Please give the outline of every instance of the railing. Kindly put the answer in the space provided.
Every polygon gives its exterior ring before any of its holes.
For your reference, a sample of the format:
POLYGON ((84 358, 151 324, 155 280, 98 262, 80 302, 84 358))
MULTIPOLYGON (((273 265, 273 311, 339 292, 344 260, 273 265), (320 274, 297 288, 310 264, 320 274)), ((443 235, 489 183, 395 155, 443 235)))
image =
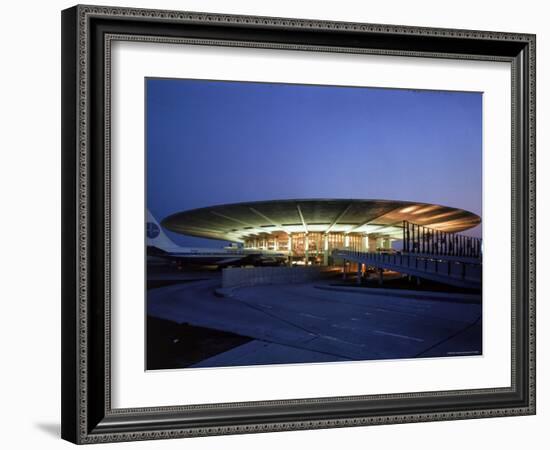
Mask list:
POLYGON ((373 253, 351 250, 334 250, 333 255, 340 258, 383 269, 387 269, 415 276, 453 285, 474 288, 481 288, 482 266, 481 261, 474 258, 448 256, 448 257, 429 255, 392 253, 373 253))
POLYGON ((482 241, 481 239, 458 234, 446 232, 418 225, 407 221, 403 221, 403 253, 449 256, 473 258, 481 259, 482 255, 482 241))

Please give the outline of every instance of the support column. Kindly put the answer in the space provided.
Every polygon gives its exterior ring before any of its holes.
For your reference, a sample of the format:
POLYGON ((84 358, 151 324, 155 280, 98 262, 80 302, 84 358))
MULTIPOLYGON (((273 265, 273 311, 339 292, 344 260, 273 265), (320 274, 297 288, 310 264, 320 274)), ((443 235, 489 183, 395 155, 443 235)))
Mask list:
POLYGON ((368 251, 369 253, 373 253, 376 252, 376 246, 377 240, 376 238, 371 236, 367 236, 368 242, 368 251))
POLYGON ((329 249, 328 235, 326 234, 324 235, 323 250, 323 262, 326 267, 328 265, 329 249))
POLYGON ((317 234, 316 245, 315 255, 316 257, 316 263, 317 263, 321 247, 321 239, 319 234, 317 234))
POLYGON ((402 243, 403 241, 402 248, 402 252, 406 252, 406 221, 403 221, 402 224, 402 243))
POLYGON ((292 266, 292 238, 290 234, 288 236, 288 258, 289 266, 292 266))
POLYGON ((309 241, 308 234, 306 233, 304 238, 305 240, 304 244, 305 250, 305 264, 306 266, 309 265, 309 241))
POLYGON ((343 263, 343 268, 342 272, 343 276, 343 280, 346 280, 346 270, 347 268, 346 261, 344 258, 343 263))

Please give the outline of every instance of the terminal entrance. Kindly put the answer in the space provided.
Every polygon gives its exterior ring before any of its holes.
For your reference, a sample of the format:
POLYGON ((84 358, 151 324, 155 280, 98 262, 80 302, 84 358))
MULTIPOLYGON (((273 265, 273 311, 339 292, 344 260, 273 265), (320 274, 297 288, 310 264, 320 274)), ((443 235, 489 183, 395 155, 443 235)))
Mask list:
POLYGON ((367 251, 371 252, 391 250, 392 242, 398 240, 389 236, 339 233, 307 232, 268 234, 245 239, 244 249, 255 249, 265 251, 273 251, 287 254, 289 265, 332 265, 332 254, 334 250, 346 249, 356 251, 367 251))

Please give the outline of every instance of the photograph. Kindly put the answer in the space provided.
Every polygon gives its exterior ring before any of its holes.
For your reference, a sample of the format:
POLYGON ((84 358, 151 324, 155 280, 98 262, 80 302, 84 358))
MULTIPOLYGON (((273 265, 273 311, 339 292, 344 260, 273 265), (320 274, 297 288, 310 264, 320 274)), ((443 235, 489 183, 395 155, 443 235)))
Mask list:
POLYGON ((247 81, 148 77, 144 79, 146 196, 144 208, 144 257, 146 261, 145 370, 214 368, 428 358, 483 358, 482 285, 483 243, 483 92, 474 92, 247 81))

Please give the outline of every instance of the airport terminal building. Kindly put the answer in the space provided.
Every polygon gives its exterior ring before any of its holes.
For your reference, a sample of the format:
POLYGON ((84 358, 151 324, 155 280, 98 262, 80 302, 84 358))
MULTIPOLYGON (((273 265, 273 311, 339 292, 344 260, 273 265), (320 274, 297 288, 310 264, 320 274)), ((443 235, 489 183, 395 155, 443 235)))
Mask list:
POLYGON ((246 249, 278 252, 287 254, 290 261, 301 263, 327 265, 332 251, 336 249, 346 249, 369 252, 386 251, 392 248, 392 242, 403 240, 403 249, 413 241, 416 250, 442 248, 450 252, 454 248, 473 253, 481 251, 469 246, 454 244, 455 234, 479 225, 482 219, 477 215, 461 209, 432 204, 390 200, 336 199, 298 199, 293 200, 274 200, 220 205, 184 211, 172 215, 162 220, 162 226, 171 231, 191 236, 229 241, 241 245, 246 249))

